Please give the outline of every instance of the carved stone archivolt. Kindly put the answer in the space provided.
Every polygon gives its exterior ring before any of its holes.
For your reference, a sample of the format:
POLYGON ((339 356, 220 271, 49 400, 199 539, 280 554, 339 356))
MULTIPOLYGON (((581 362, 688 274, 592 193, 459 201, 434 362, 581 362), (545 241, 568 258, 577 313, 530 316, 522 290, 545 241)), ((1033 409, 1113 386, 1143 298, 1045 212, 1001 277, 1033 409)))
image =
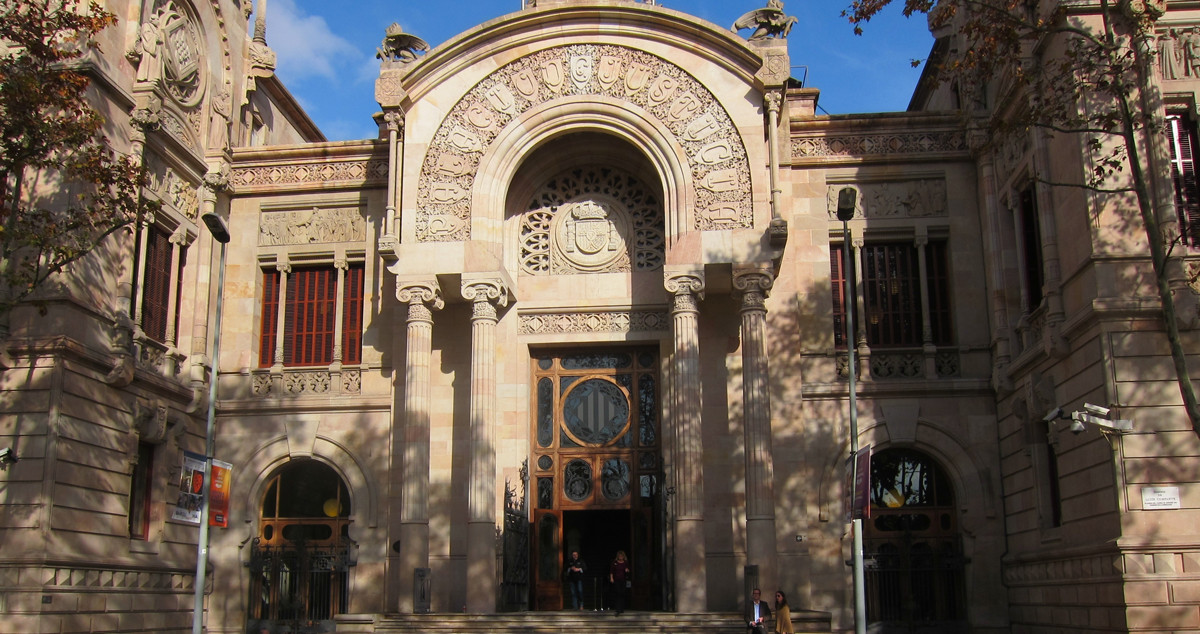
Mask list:
POLYGON ((602 311, 598 312, 555 313, 522 313, 519 318, 519 333, 525 335, 580 333, 670 332, 671 324, 670 316, 664 311, 602 311))
POLYGON ((259 246, 275 246, 346 242, 362 242, 366 236, 366 222, 360 209, 354 207, 338 208, 314 208, 304 210, 270 211, 263 212, 260 216, 259 246))
POLYGON ((552 275, 591 272, 651 271, 661 268, 664 260, 664 227, 661 203, 644 182, 624 170, 597 167, 573 169, 551 178, 534 196, 526 213, 521 216, 519 229, 521 273, 529 275, 552 275))
POLYGON ((560 98, 593 96, 619 100, 647 113, 672 134, 674 143, 685 150, 696 193, 694 229, 707 230, 746 228, 753 225, 749 164, 746 152, 729 115, 706 87, 681 68, 648 53, 618 46, 576 45, 543 50, 505 65, 477 84, 451 110, 435 134, 422 166, 415 219, 417 239, 422 242, 459 241, 470 239, 471 194, 478 165, 504 127, 527 110, 560 98))
POLYGON ((828 184, 827 189, 827 210, 830 220, 837 220, 838 192, 847 187, 856 190, 855 218, 902 218, 943 217, 947 215, 947 193, 944 179, 919 179, 904 181, 844 184, 828 184))

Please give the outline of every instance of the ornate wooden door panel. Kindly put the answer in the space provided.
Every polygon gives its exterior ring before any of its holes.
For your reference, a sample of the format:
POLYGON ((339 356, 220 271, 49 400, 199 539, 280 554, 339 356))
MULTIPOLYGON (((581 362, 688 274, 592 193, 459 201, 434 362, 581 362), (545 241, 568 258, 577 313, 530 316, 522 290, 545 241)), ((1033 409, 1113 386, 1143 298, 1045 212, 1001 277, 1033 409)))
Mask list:
MULTIPOLYGON (((639 521, 622 524, 627 534, 621 539, 635 571, 633 597, 658 597, 661 541, 660 502, 661 474, 659 412, 658 404, 659 370, 657 351, 649 348, 560 353, 535 353, 533 361, 533 448, 535 499, 533 518, 536 600, 538 609, 560 609, 563 603, 561 571, 564 564, 563 511, 607 509, 626 511, 639 521)), ((658 599, 653 599, 637 608, 657 607, 658 599)), ((604 560, 589 562, 592 567, 608 565, 604 560)))

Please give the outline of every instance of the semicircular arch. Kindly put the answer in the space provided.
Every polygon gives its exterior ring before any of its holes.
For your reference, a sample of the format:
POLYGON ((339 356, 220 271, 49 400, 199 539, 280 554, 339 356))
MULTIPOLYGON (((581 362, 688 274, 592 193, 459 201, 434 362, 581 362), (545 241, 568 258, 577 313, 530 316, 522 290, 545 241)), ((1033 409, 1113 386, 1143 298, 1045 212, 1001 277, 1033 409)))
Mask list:
POLYGON ((646 52, 614 45, 568 45, 545 49, 516 60, 491 73, 460 98, 443 119, 430 144, 421 168, 413 229, 417 242, 442 242, 500 238, 500 230, 476 235, 476 211, 484 228, 503 221, 503 191, 521 158, 541 141, 566 131, 588 129, 618 134, 645 152, 665 180, 669 238, 685 231, 749 228, 754 222, 748 153, 731 117, 707 87, 682 68, 646 52), (696 210, 685 222, 680 217, 689 207, 696 210))

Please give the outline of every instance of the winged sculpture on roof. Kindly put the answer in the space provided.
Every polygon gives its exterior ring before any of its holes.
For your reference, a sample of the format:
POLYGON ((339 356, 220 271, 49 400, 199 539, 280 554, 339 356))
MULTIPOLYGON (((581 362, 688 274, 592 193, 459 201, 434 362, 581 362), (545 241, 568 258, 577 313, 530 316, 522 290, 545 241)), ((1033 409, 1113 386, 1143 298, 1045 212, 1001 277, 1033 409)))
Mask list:
POLYGON ((421 38, 404 32, 399 23, 394 23, 386 29, 386 33, 380 48, 377 49, 377 58, 381 60, 406 63, 415 61, 419 53, 424 53, 430 49, 429 45, 421 38))
POLYGON ((755 29, 749 40, 758 40, 772 37, 786 38, 798 18, 784 14, 782 0, 769 0, 767 7, 754 10, 746 13, 735 22, 731 30, 735 32, 745 29, 755 29))

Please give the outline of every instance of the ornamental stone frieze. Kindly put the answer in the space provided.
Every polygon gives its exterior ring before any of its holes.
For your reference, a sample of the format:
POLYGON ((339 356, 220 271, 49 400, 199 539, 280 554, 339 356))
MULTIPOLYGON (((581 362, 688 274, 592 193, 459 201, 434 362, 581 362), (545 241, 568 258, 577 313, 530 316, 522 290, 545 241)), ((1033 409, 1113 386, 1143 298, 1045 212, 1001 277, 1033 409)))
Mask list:
POLYGON ((366 222, 362 211, 355 207, 325 208, 314 207, 310 209, 281 211, 264 211, 260 217, 259 246, 283 246, 325 243, 352 242, 363 242, 366 236, 366 222))
POLYGON ((674 143, 685 150, 696 193, 694 230, 725 230, 751 227, 753 223, 749 163, 745 148, 728 114, 707 88, 681 68, 648 53, 617 46, 597 45, 574 45, 543 50, 510 63, 480 81, 451 110, 434 135, 422 166, 415 219, 417 239, 422 242, 461 241, 470 239, 471 195, 479 163, 505 127, 529 110, 561 98, 584 97, 615 99, 646 113, 672 135, 674 143))
POLYGON ((900 181, 867 183, 837 183, 827 185, 827 210, 829 219, 836 220, 839 191, 847 187, 856 190, 855 218, 904 218, 943 217, 948 214, 946 185, 943 178, 900 181))
POLYGON ((526 335, 593 333, 669 332, 672 324, 669 314, 664 310, 635 310, 629 311, 568 312, 552 313, 532 313, 522 312, 519 316, 519 334, 526 335))
POLYGON ((887 155, 965 153, 969 151, 965 134, 959 131, 926 132, 885 134, 825 134, 821 136, 797 138, 792 139, 792 155, 794 159, 855 157, 887 155))
POLYGON ((314 185, 333 185, 350 188, 385 184, 388 171, 387 158, 312 162, 278 165, 265 165, 235 168, 232 173, 231 183, 238 193, 270 189, 283 185, 309 186, 314 185))

